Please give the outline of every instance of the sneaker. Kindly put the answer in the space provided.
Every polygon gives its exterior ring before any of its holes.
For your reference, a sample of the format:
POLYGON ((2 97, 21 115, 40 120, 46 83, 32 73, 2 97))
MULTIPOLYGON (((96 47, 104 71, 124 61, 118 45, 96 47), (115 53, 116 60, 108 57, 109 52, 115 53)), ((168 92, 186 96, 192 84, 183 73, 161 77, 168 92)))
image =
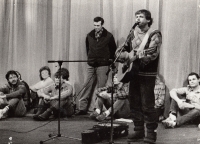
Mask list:
POLYGON ((96 117, 96 118, 98 121, 102 121, 106 119, 106 113, 103 112, 102 114, 96 117))
POLYGON ((4 114, 3 109, 0 109, 0 119, 8 118, 7 117, 7 112, 5 113, 4 114))
POLYGON ((2 109, 0 109, 0 119, 2 119, 4 114, 2 109))
POLYGON ((165 119, 167 120, 162 121, 162 125, 163 124, 165 128, 174 128, 176 126, 176 122, 169 117, 170 118, 165 119))
POLYGON ((99 114, 95 111, 91 113, 89 117, 91 117, 89 118, 95 120, 97 116, 101 115, 99 114))
POLYGON ((162 122, 171 121, 176 121, 176 116, 170 113, 168 118, 162 121, 162 122))
POLYGON ((176 116, 171 113, 170 112, 169 117, 172 119, 170 120, 176 121, 176 116))
POLYGON ((4 119, 8 117, 8 113, 6 113, 8 112, 4 113, 2 119, 4 119))

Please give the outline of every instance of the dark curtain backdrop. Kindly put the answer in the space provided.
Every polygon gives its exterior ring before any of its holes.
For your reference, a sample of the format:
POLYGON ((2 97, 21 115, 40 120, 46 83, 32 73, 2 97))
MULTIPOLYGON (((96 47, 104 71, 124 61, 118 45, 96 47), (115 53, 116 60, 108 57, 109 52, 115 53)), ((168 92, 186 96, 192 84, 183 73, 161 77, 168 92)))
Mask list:
MULTIPOLYGON (((93 18, 97 16, 102 16, 105 21, 104 27, 110 31, 114 36, 118 46, 124 42, 131 28, 135 21, 135 12, 140 9, 147 9, 151 11, 154 22, 152 27, 161 30, 163 37, 163 43, 160 52, 159 74, 166 85, 167 91, 175 87, 179 87, 183 86, 186 76, 192 71, 199 73, 199 63, 200 27, 200 0, 122 0, 35 0, 0 0, 0 83, 1 84, 6 83, 5 76, 6 72, 11 69, 17 70, 22 74, 22 78, 30 85, 39 81, 39 70, 41 66, 48 65, 54 74, 58 68, 57 63, 48 63, 48 60, 86 60, 85 38, 87 33, 93 29, 93 18)), ((82 62, 78 63, 66 62, 61 66, 68 68, 70 72, 70 81, 74 83, 77 92, 81 89, 86 78, 86 63, 82 62)))

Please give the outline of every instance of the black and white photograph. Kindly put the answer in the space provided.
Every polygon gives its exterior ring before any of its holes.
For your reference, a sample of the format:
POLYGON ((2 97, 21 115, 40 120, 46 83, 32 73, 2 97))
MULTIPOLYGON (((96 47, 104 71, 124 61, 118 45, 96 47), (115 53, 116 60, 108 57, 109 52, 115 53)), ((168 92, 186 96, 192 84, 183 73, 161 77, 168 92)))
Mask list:
POLYGON ((0 0, 0 134, 0 144, 147 144, 200 144, 200 12, 200 0, 0 0))

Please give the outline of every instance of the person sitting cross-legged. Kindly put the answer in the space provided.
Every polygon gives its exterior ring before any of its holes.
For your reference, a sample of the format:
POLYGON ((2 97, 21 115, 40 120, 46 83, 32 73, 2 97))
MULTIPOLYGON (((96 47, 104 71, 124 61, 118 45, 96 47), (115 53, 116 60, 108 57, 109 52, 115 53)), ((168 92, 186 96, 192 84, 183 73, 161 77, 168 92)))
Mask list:
POLYGON ((170 92, 170 95, 172 99, 170 107, 170 110, 169 117, 161 122, 164 124, 165 128, 172 128, 177 127, 189 122, 194 121, 199 118, 200 114, 200 86, 199 81, 200 83, 200 78, 198 74, 193 72, 189 74, 187 78, 188 82, 189 85, 186 87, 176 89, 172 89, 170 92), (185 96, 182 95, 185 94, 185 96))
POLYGON ((44 66, 39 69, 39 73, 40 81, 35 84, 30 86, 30 90, 31 90, 30 96, 32 101, 31 104, 31 108, 35 109, 34 110, 34 114, 37 110, 38 112, 38 106, 41 100, 40 99, 38 96, 37 92, 42 89, 51 85, 54 83, 53 79, 51 77, 51 71, 49 67, 48 66, 44 66))
POLYGON ((25 106, 22 98, 25 96, 26 92, 26 88, 23 83, 20 82, 18 78, 18 74, 13 70, 11 70, 7 72, 6 76, 5 76, 8 82, 8 83, 1 87, 0 88, 0 119, 6 118, 9 116, 16 116, 18 117, 25 116, 26 112, 26 108, 25 106))
MULTIPOLYGON (((119 82, 117 78, 117 74, 115 74, 113 80, 114 85, 113 90, 113 116, 116 118, 127 118, 130 110, 129 106, 129 102, 127 98, 128 97, 128 93, 127 90, 128 84, 126 83, 119 82)), ((97 100, 95 106, 96 107, 94 111, 90 114, 90 118, 98 121, 102 121, 106 119, 107 117, 111 115, 111 92, 112 88, 111 86, 107 86, 107 87, 98 88, 96 91, 97 96, 97 100), (107 110, 103 112, 103 107, 104 105, 107 110)))
POLYGON ((39 109, 37 113, 32 117, 36 120, 39 120, 43 121, 44 120, 48 120, 52 113, 56 116, 58 115, 59 110, 65 109, 66 105, 70 107, 72 102, 73 86, 68 83, 64 82, 67 80, 68 82, 69 73, 67 73, 64 71, 59 71, 55 73, 55 83, 47 87, 42 89, 37 92, 39 97, 41 98, 41 100, 39 104, 39 109), (60 96, 60 108, 59 105, 59 82, 61 82, 61 86, 60 91, 61 89, 60 96))

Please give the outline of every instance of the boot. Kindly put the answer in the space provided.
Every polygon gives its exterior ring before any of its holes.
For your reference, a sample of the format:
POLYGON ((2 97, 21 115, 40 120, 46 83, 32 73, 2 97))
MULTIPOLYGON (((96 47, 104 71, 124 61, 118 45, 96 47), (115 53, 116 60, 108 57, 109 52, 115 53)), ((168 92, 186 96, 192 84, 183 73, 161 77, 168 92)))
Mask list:
POLYGON ((135 128, 134 127, 134 132, 129 134, 128 137, 128 142, 133 142, 143 140, 143 139, 145 135, 144 127, 144 123, 142 122, 134 122, 135 128))
POLYGON ((48 109, 42 114, 41 114, 38 116, 39 120, 43 121, 48 120, 52 113, 52 110, 50 108, 48 109))
POLYGON ((147 135, 144 139, 144 142, 147 143, 151 144, 155 144, 157 137, 157 131, 155 130, 148 130, 147 128, 147 135))
POLYGON ((33 114, 33 119, 37 120, 39 115, 43 113, 44 113, 47 108, 42 105, 39 105, 39 107, 37 112, 34 116, 33 114))

